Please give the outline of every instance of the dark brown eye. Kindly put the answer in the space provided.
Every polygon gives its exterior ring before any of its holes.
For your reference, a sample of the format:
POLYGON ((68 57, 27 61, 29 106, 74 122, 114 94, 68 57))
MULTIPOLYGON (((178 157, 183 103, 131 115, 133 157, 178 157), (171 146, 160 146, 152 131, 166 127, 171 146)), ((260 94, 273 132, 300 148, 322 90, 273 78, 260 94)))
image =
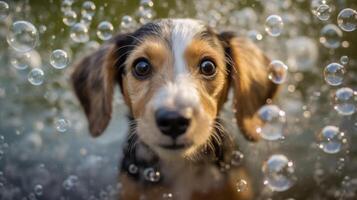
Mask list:
POLYGON ((210 78, 211 77, 215 75, 216 73, 216 67, 214 63, 210 60, 203 60, 200 65, 200 72, 205 76, 210 78))
POLYGON ((136 78, 140 79, 144 79, 148 77, 151 73, 152 69, 150 63, 145 59, 140 59, 136 61, 133 67, 133 74, 136 78))

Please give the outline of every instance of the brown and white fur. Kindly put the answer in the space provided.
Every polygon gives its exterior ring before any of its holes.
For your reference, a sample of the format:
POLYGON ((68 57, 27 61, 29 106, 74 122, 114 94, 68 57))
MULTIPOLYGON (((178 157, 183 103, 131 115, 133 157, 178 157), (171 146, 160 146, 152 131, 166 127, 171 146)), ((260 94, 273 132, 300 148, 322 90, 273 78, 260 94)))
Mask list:
POLYGON ((254 199, 254 193, 243 167, 230 167, 229 159, 234 148, 234 143, 231 135, 223 131, 218 119, 219 112, 226 101, 230 87, 234 94, 233 107, 238 126, 248 140, 255 141, 260 138, 255 129, 262 123, 256 115, 258 109, 274 96, 278 87, 268 80, 267 67, 270 60, 250 41, 236 36, 230 32, 217 33, 199 21, 190 19, 163 19, 145 25, 134 32, 116 36, 96 52, 86 57, 76 65, 72 78, 74 88, 88 118, 90 132, 94 136, 98 136, 106 129, 111 117, 114 86, 119 85, 125 102, 129 109, 131 129, 124 153, 127 159, 123 159, 120 180, 122 184, 121 199, 128 200, 151 199, 161 199, 164 193, 172 193, 174 199, 226 199, 254 199), (157 111, 162 108, 176 112, 190 120, 186 131, 175 138, 163 133, 157 124, 157 111), (161 180, 155 184, 146 183, 140 175, 141 165, 151 165, 161 172, 161 180), (137 65, 142 59, 150 66, 150 71, 146 77, 137 76, 137 65), (202 73, 202 62, 208 60, 215 65, 214 73, 209 76, 202 73), (133 176, 128 171, 128 167, 132 161, 131 154, 138 160, 139 173, 133 176), (237 192, 236 184, 239 179, 248 180, 248 188, 242 192, 237 192))

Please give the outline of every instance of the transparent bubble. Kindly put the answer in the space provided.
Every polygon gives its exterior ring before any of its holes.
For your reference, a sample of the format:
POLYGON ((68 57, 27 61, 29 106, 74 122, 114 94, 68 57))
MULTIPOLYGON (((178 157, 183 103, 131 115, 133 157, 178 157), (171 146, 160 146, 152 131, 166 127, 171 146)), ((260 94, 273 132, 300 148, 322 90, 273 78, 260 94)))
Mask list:
POLYGON ((256 131, 260 134, 263 139, 274 141, 272 140, 277 140, 283 137, 283 133, 285 125, 286 119, 285 112, 281 110, 278 106, 274 105, 264 105, 258 110, 258 114, 259 118, 263 121, 264 124, 257 128, 256 131))
POLYGON ((332 154, 338 153, 341 149, 342 145, 342 139, 344 134, 341 132, 340 131, 338 127, 334 126, 326 126, 318 133, 317 137, 317 141, 320 149, 322 149, 325 153, 332 154))
POLYGON ((87 26, 88 28, 92 22, 93 18, 91 15, 83 15, 80 21, 80 23, 81 23, 87 26))
POLYGON ((354 10, 350 8, 345 8, 347 9, 343 9, 338 15, 337 20, 338 25, 343 31, 350 32, 356 30, 357 26, 357 12, 354 10))
POLYGON ((96 8, 96 5, 91 1, 85 1, 82 5, 82 10, 81 12, 82 16, 88 15, 90 16, 94 16, 96 8))
POLYGON ((141 7, 140 7, 138 12, 139 20, 141 24, 145 24, 149 22, 153 19, 154 14, 152 9, 145 9, 141 7))
POLYGON ((55 121, 55 126, 57 131, 62 133, 67 131, 69 128, 70 124, 68 120, 62 118, 55 121))
POLYGON ((30 62, 31 57, 30 53, 26 52, 27 53, 12 52, 10 55, 10 62, 12 66, 19 70, 23 70, 29 67, 31 60, 30 62))
POLYGON ((73 9, 72 8, 73 1, 69 0, 63 0, 61 4, 61 11, 64 13, 69 11, 73 9))
POLYGON ((285 82, 287 76, 287 72, 288 68, 282 61, 277 60, 273 60, 269 65, 268 68, 269 72, 268 77, 270 80, 276 84, 281 84, 285 82))
POLYGON ((7 41, 10 46, 17 51, 22 52, 27 52, 31 50, 36 46, 39 39, 39 35, 37 30, 34 25, 26 21, 15 21, 10 27, 7 37, 7 41))
POLYGON ((340 63, 344 65, 347 65, 349 62, 349 57, 347 56, 342 56, 340 59, 340 63))
POLYGON ((157 182, 159 181, 161 176, 159 171, 157 171, 152 168, 148 168, 144 170, 144 178, 148 181, 153 182, 157 182))
POLYGON ((253 41, 259 41, 263 39, 263 37, 261 33, 255 30, 249 30, 247 34, 250 40, 251 39, 253 41))
POLYGON ((121 27, 125 29, 131 28, 132 26, 134 21, 132 17, 127 15, 126 15, 122 17, 121 23, 121 27))
POLYGON ((38 68, 35 68, 31 70, 28 75, 28 81, 33 85, 37 86, 41 85, 44 81, 44 74, 43 70, 38 68))
POLYGON ((77 186, 79 181, 78 182, 78 177, 74 175, 70 175, 67 179, 64 180, 63 184, 62 184, 65 190, 70 190, 76 186, 77 186))
POLYGON ((341 115, 351 115, 355 113, 356 109, 357 102, 356 99, 356 92, 352 90, 353 89, 346 87, 344 87, 337 90, 334 97, 334 109, 341 115))
POLYGON ((316 10, 315 16, 316 15, 320 20, 325 21, 326 21, 330 18, 331 14, 331 10, 330 6, 329 6, 325 4, 321 4, 316 10))
POLYGON ((134 174, 136 174, 138 171, 138 167, 134 164, 130 164, 128 169, 129 171, 129 173, 134 174))
POLYGON ((8 3, 4 2, 5 1, 0 1, 0 20, 4 20, 9 14, 9 7, 8 3))
POLYGON ((271 36, 275 37, 280 36, 283 30, 283 25, 284 27, 283 21, 281 17, 277 15, 271 15, 266 19, 265 24, 265 31, 271 36))
POLYGON ((51 54, 50 59, 50 63, 54 68, 58 69, 62 69, 66 67, 67 67, 68 63, 69 63, 69 59, 67 54, 68 53, 63 50, 59 49, 55 49, 51 54))
POLYGON ((173 199, 173 194, 171 193, 163 193, 162 198, 162 199, 166 200, 167 199, 173 199))
POLYGON ((72 26, 70 36, 73 41, 77 43, 84 43, 88 41, 89 40, 88 29, 84 24, 80 23, 76 23, 76 24, 72 26))
POLYGON ((343 66, 338 63, 330 63, 332 64, 327 65, 324 70, 324 78, 327 83, 332 86, 337 86, 342 84, 344 78, 345 70, 344 66, 343 66))
POLYGON ((75 24, 77 19, 77 15, 76 12, 75 12, 71 10, 67 11, 66 11, 63 16, 63 23, 68 26, 71 26, 75 24))
POLYGON ((236 150, 232 152, 231 164, 235 166, 238 166, 242 164, 242 161, 244 157, 244 154, 241 152, 237 150, 236 150))
POLYGON ((99 39, 104 40, 109 40, 112 36, 114 29, 113 25, 109 22, 108 21, 104 21, 100 23, 97 28, 97 35, 99 39))
POLYGON ((243 179, 239 180, 236 184, 236 188, 237 192, 241 192, 246 190, 247 186, 247 182, 243 179))
POLYGON ((287 157, 285 155, 279 154, 274 154, 264 163, 262 169, 265 177, 265 181, 264 182, 271 190, 279 192, 285 191, 292 187, 296 181, 294 165, 292 161, 289 161, 287 157))
POLYGON ((37 196, 41 196, 43 193, 43 189, 42 185, 39 184, 34 187, 34 191, 37 196))
POLYGON ((320 43, 324 45, 326 48, 330 48, 334 49, 340 47, 341 43, 341 39, 343 34, 342 32, 336 25, 332 24, 327 24, 321 29, 320 36, 320 43))
POLYGON ((44 34, 46 32, 47 28, 45 25, 40 25, 39 28, 39 32, 40 34, 44 34))
POLYGON ((153 1, 151 0, 140 0, 140 6, 144 8, 145 9, 149 9, 153 7, 154 5, 153 1))

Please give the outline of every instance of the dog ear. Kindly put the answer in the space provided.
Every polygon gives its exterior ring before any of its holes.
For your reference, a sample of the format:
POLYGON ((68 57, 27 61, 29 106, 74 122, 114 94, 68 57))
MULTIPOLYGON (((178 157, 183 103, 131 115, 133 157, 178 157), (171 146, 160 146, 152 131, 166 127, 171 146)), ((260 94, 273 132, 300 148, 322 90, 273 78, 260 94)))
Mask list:
POLYGON ((220 38, 224 45, 229 62, 231 81, 234 93, 233 107, 234 107, 237 123, 241 131, 248 140, 257 141, 260 137, 256 130, 260 126, 264 123, 257 117, 257 112, 260 107, 267 103, 267 100, 272 99, 277 91, 278 86, 268 79, 268 66, 271 62, 264 53, 254 44, 249 40, 244 38, 240 38, 229 32, 225 32, 220 35, 220 38))
POLYGON ((122 65, 126 56, 126 46, 128 46, 127 35, 119 35, 110 41, 95 52, 83 58, 80 62, 75 65, 74 70, 71 77, 74 90, 86 114, 89 126, 90 133, 95 137, 100 135, 107 127, 111 118, 112 110, 112 103, 115 83, 118 82, 122 91, 121 82, 122 65))

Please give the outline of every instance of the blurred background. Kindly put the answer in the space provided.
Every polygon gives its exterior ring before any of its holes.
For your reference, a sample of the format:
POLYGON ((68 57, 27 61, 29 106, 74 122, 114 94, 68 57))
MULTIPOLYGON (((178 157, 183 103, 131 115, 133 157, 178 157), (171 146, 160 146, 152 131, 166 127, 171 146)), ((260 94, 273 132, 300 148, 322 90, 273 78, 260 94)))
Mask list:
MULTIPOLYGON (((126 117, 127 110, 118 91, 114 101, 114 114, 110 126, 101 137, 94 139, 89 136, 86 120, 69 84, 69 76, 73 63, 86 54, 92 52, 113 35, 119 32, 129 32, 150 21, 161 18, 193 18, 202 20, 219 31, 230 30, 255 42, 274 60, 279 60, 286 64, 272 64, 271 69, 283 69, 283 77, 272 77, 272 81, 282 82, 282 90, 274 104, 278 106, 279 117, 274 116, 275 109, 264 107, 261 111, 263 119, 268 114, 268 127, 262 129, 265 140, 253 144, 246 142, 237 129, 229 101, 221 114, 229 131, 236 136, 246 163, 254 179, 254 187, 257 192, 257 199, 357 199, 357 145, 357 121, 356 109, 357 71, 357 2, 353 0, 172 0, 95 0, 91 1, 75 0, 0 0, 0 199, 11 200, 59 199, 94 200, 114 199, 121 186, 117 179, 121 150, 128 128, 126 117), (276 120, 269 121, 269 115, 276 120)), ((163 199, 175 199, 174 191, 172 196, 163 194, 163 199)), ((245 188, 244 183, 237 185, 237 191, 245 188)))

